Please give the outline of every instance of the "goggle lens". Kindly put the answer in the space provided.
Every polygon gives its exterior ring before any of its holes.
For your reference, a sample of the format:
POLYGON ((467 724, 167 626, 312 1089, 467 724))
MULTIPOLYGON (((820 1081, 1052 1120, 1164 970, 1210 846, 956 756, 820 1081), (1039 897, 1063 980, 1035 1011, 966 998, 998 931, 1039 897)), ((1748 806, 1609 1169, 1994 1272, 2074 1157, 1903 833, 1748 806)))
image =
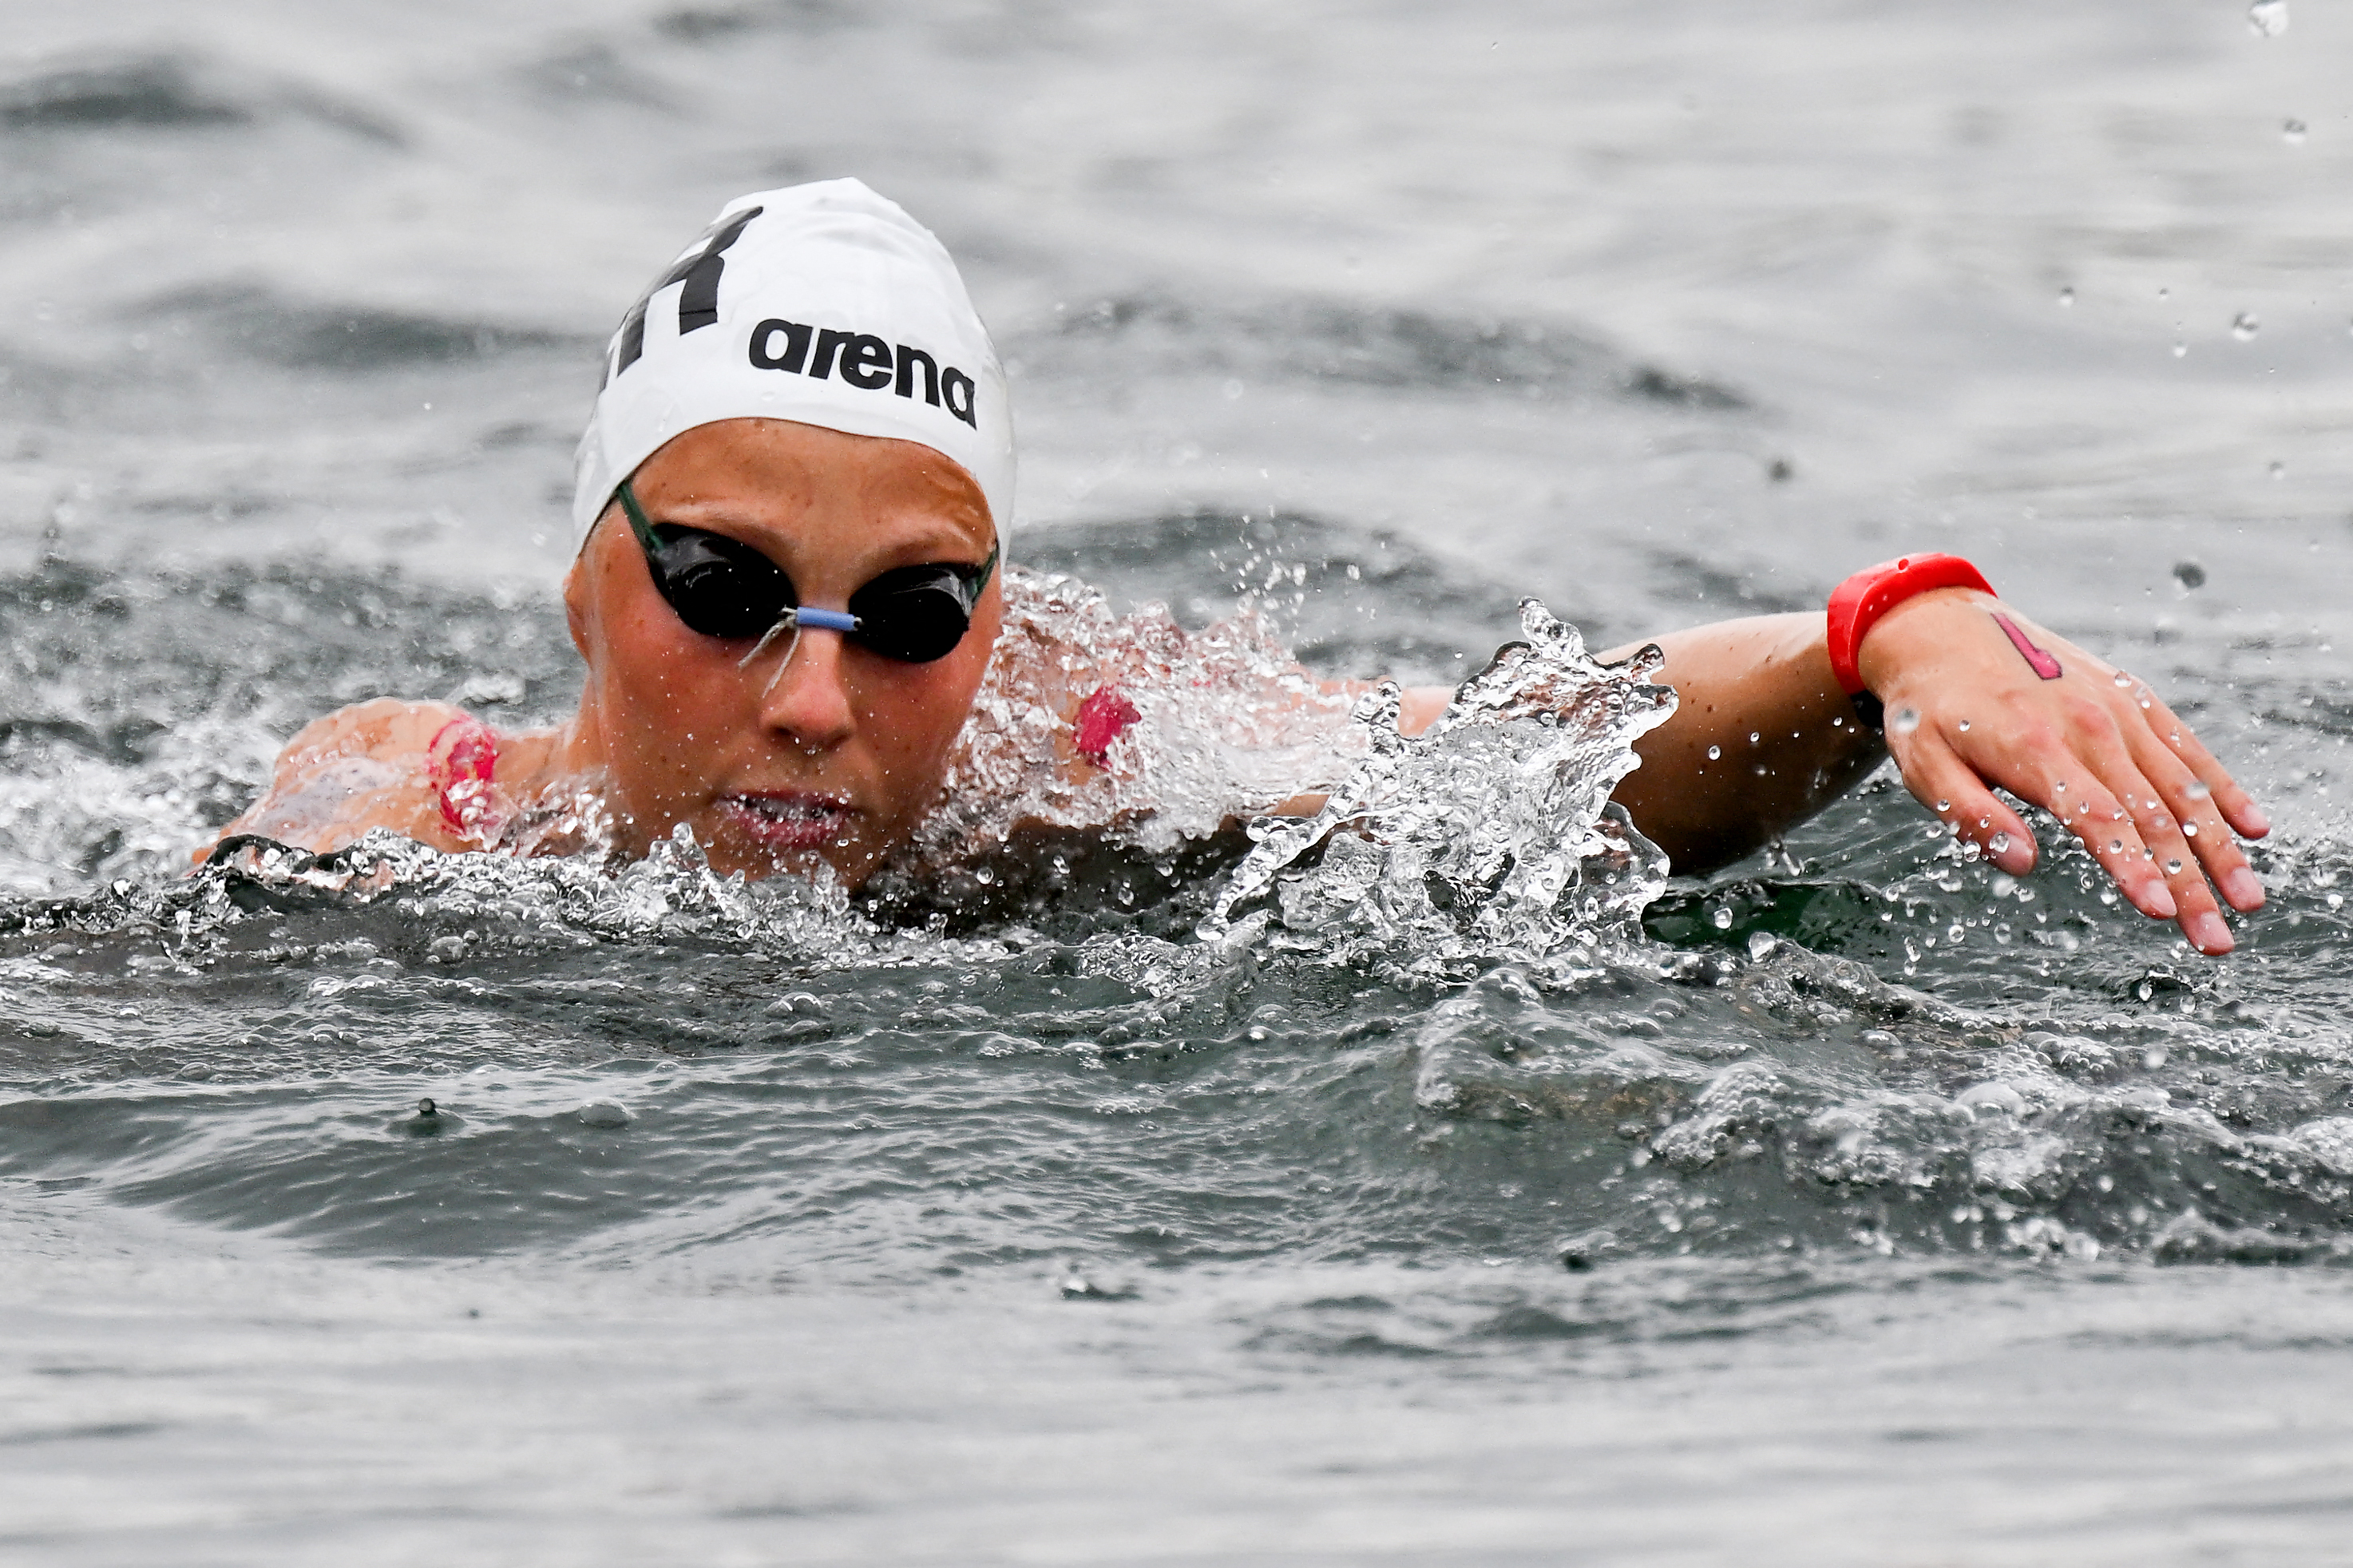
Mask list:
MULTIPOLYGON (((627 481, 617 489, 645 556, 654 585, 686 626, 703 635, 724 638, 758 638, 776 628, 798 609, 797 591, 789 576, 761 552, 738 539, 674 524, 649 524, 627 481)), ((850 596, 848 616, 812 610, 801 625, 828 626, 882 657, 903 662, 929 663, 945 656, 961 642, 998 556, 996 548, 979 567, 939 563, 898 568, 881 574, 850 596)))
POLYGON ((921 663, 936 660, 954 649, 969 627, 970 605, 959 591, 963 585, 952 572, 934 566, 919 566, 885 573, 857 592, 849 600, 849 610, 860 622, 856 639, 877 653, 900 661, 921 663))
POLYGON ((761 636, 797 603, 790 578, 757 551, 726 536, 664 524, 652 531, 658 544, 647 554, 656 585, 684 624, 702 635, 731 638, 761 636))

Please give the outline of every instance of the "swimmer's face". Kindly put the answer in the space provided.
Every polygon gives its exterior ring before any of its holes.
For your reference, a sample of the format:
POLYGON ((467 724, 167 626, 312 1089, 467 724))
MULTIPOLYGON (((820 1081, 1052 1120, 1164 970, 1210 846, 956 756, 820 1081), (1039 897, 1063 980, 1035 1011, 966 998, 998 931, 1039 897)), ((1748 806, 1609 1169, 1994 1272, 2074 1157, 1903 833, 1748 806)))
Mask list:
MULTIPOLYGON (((712 637, 688 628, 655 587, 640 548, 617 500, 607 509, 565 581, 572 636, 590 668, 572 744, 575 763, 604 769, 623 849, 639 854, 680 823, 689 824, 717 870, 757 876, 826 862, 853 888, 909 836, 934 802, 1002 622, 1001 572, 992 574, 965 637, 948 655, 928 664, 895 661, 828 630, 805 629, 786 663, 787 634, 740 668, 756 639, 712 637)), ((693 428, 672 439, 637 470, 632 487, 650 521, 702 529, 749 543, 790 575, 802 605, 840 610, 857 590, 892 568, 942 563, 978 565, 996 542, 986 499, 966 471, 925 446, 775 420, 736 419, 693 428)))

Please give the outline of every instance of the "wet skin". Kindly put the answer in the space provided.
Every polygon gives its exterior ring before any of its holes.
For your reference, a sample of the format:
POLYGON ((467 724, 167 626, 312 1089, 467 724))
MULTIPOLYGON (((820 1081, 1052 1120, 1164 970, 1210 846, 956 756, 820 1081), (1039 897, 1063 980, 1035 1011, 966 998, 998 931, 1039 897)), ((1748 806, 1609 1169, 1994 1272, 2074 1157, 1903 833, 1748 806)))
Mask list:
MULTIPOLYGON (((2221 908, 2259 909, 2264 895, 2232 834, 2261 837, 2269 826, 2252 799, 2150 690, 1982 593, 1945 588, 1897 605, 1863 639, 1859 668, 1890 714, 1917 713, 1885 737, 1862 728, 1831 672, 1821 614, 1766 616, 1696 627, 1659 637, 1677 712, 1636 744, 1644 763, 1615 795, 1686 874, 1729 864, 1819 812, 1893 752, 1915 796, 2009 872, 2024 875, 2037 858, 2032 834, 1994 788, 2051 810, 2084 842, 2134 906, 2151 918, 2178 920, 2193 947, 2215 954, 2234 945, 2221 908)), ((570 630, 588 670, 577 715, 555 731, 497 738, 497 784, 506 803, 591 788, 612 816, 616 848, 635 856, 684 823, 721 870, 758 876, 826 864, 855 888, 932 808, 1002 624, 1001 576, 991 580, 963 642, 933 664, 901 664, 818 628, 757 651, 754 638, 712 638, 687 628, 655 588, 640 549, 615 503, 596 526, 564 584, 570 630)), ((779 421, 739 418, 683 432, 638 468, 634 486, 651 520, 710 530, 750 543, 791 574, 805 605, 839 609, 859 587, 894 566, 982 561, 996 540, 984 497, 965 470, 926 447, 779 421)), ((320 720, 286 748, 269 795, 232 826, 327 849, 384 825, 445 849, 482 847, 452 829, 436 770, 463 714, 438 704, 372 702, 320 720), (351 759, 406 764, 351 785, 351 759)), ((1408 691, 1400 727, 1418 733, 1446 709, 1447 689, 1408 691)), ((1313 812, 1322 801, 1311 794, 1274 809, 1313 812)))
MULTIPOLYGON (((717 869, 759 875, 825 862, 851 887, 908 836, 937 797, 952 748, 969 711, 1002 621, 1001 577, 992 576, 965 637, 946 657, 923 665, 892 660, 828 630, 805 629, 787 659, 788 637, 780 637, 744 666, 757 639, 713 638, 686 627, 655 588, 640 549, 616 503, 608 507, 565 579, 564 596, 573 638, 589 669, 577 717, 559 733, 543 767, 558 775, 599 777, 625 852, 637 853, 682 822, 691 828, 717 869)), ((916 443, 848 435, 782 420, 738 419, 691 428, 638 468, 633 486, 650 521, 706 530, 748 542, 789 574, 805 605, 840 609, 856 590, 891 568, 935 563, 980 563, 996 540, 987 506, 976 482, 955 463, 916 443)))
MULTIPOLYGON (((1689 628, 1653 638, 1667 657, 1658 679, 1678 691, 1674 715, 1634 743, 1642 763, 1612 795, 1683 874, 1704 874, 1736 861, 1812 817, 1893 755, 1912 795, 2007 873, 2026 876, 2038 859, 2031 828, 1994 789, 2049 810, 2081 840, 2136 909, 2153 919, 2177 921, 2192 948, 2214 956, 2236 945, 2221 908, 2249 914, 2266 898, 2234 835, 2259 839, 2270 827, 2259 805, 2150 689, 1988 595, 1957 587, 1924 594, 1895 606, 1873 627, 1858 649, 1860 671, 1890 716, 1915 715, 1882 733, 1864 728, 1831 670, 1822 613, 1758 616, 1689 628), (2056 677, 2039 670, 1997 615, 2057 665, 2056 677)), ((1401 727, 1412 734, 1436 720, 1451 693, 1433 687, 1407 692, 1401 727)), ((1644 646, 1635 642, 1601 656, 1620 661, 1644 646)), ((1285 805, 1311 809, 1322 797, 1308 795, 1285 805)))
MULTIPOLYGON (((687 627, 655 587, 641 549, 616 502, 600 518, 564 582, 568 627, 587 670, 577 714, 555 731, 496 736, 497 819, 519 806, 592 791, 610 817, 613 848, 634 857, 684 823, 721 872, 759 876, 826 865, 854 888, 932 807, 1002 625, 1001 574, 991 577, 961 642, 943 658, 920 664, 892 660, 822 628, 773 640, 706 637, 687 627)), ((802 605, 840 610, 855 590, 896 566, 981 563, 997 539, 984 495, 965 469, 925 446, 774 420, 737 419, 689 429, 638 468, 632 484, 650 520, 722 533, 752 545, 791 575, 802 605)), ((281 753, 269 794, 229 826, 325 851, 381 826, 449 851, 486 847, 454 828, 445 805, 447 737, 472 722, 448 705, 378 700, 342 710, 306 727, 281 753), (347 788, 354 765, 382 767, 347 788)))

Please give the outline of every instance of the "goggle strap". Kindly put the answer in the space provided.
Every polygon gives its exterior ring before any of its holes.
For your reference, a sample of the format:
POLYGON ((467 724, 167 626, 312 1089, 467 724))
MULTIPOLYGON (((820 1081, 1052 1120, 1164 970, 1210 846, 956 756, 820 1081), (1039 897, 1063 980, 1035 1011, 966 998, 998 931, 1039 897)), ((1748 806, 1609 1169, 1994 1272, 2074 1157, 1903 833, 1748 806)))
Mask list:
POLYGON ((617 485, 616 492, 641 547, 650 558, 659 551, 659 542, 652 533, 651 526, 634 493, 629 479, 625 478, 617 485))

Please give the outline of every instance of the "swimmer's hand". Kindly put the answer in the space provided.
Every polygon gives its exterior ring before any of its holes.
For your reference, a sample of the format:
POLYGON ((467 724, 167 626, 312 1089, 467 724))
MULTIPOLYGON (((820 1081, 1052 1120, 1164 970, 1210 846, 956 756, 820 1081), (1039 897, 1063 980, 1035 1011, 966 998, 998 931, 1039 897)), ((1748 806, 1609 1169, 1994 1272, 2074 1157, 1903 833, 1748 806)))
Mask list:
POLYGON ((1989 595, 1957 587, 1921 595, 1896 606, 1870 630, 1858 651, 1858 670, 1886 710, 1886 742, 1912 794, 2010 875, 2023 875, 2034 867, 2038 846, 2025 822, 1991 792, 1995 785, 2051 812, 2079 837, 2136 909, 2155 919, 2176 919, 2191 945, 2207 955, 2227 953, 2235 945, 2214 893, 2242 913, 2261 908, 2265 893, 2233 837, 2262 837, 2270 826, 2256 804, 2147 684, 2057 637, 1989 595))

